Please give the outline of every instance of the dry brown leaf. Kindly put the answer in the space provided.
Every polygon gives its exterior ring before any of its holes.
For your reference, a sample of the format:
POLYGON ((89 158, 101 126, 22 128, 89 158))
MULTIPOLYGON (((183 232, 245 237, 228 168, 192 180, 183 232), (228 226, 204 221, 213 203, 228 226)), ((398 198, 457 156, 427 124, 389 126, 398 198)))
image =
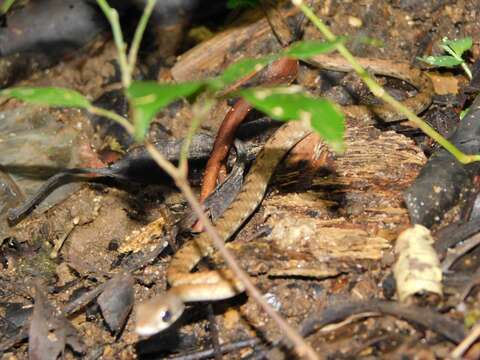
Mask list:
POLYGON ((457 94, 459 89, 459 82, 457 78, 452 75, 435 73, 430 73, 428 74, 432 81, 434 88, 435 93, 439 95, 453 94, 457 94))

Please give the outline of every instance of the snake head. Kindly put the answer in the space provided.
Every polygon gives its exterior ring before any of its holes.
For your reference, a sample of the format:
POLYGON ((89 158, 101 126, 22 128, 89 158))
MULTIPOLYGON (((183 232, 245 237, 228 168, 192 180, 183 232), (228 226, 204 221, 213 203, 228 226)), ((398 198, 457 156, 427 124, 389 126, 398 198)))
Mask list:
POLYGON ((150 336, 166 329, 180 317, 184 310, 185 306, 182 300, 173 293, 167 292, 138 305, 136 312, 136 327, 135 331, 142 336, 150 336))

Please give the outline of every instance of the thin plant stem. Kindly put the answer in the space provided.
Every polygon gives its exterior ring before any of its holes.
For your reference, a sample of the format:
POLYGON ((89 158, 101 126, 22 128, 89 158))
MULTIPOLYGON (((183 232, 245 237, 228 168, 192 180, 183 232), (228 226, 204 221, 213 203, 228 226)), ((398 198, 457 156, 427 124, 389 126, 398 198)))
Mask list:
MULTIPOLYGON (((466 164, 480 160, 480 155, 469 155, 462 152, 434 129, 421 119, 407 107, 400 102, 396 100, 381 87, 366 71, 357 61, 347 48, 340 42, 335 45, 336 50, 350 63, 353 69, 360 77, 372 92, 376 96, 393 107, 395 109, 406 116, 411 122, 416 124, 424 133, 436 141, 456 158, 461 164, 466 164)), ((337 38, 323 22, 320 18, 318 18, 308 6, 304 4, 302 0, 292 0, 293 4, 298 6, 301 10, 325 37, 328 41, 335 41, 337 38)))
POLYGON ((134 134, 134 128, 133 126, 127 119, 120 115, 112 111, 98 107, 94 106, 90 106, 87 110, 88 111, 93 114, 94 114, 108 118, 116 122, 125 128, 130 134, 134 134))
POLYGON ((455 52, 451 47, 447 45, 443 45, 442 48, 443 49, 449 54, 457 60, 460 61, 460 64, 462 68, 470 80, 472 80, 472 74, 468 66, 460 55, 455 52))
POLYGON ((152 13, 156 0, 148 0, 143 12, 140 20, 136 28, 134 36, 131 45, 128 56, 128 62, 129 68, 132 73, 135 68, 138 52, 144 32, 146 28, 149 19, 152 13))
POLYGON ((188 169, 187 164, 189 150, 193 137, 197 131, 199 126, 203 120, 207 117, 208 113, 216 101, 211 96, 207 96, 199 106, 198 100, 195 104, 193 108, 193 117, 190 124, 187 134, 183 142, 180 153, 178 169, 182 172, 186 178, 188 169))
POLYGON ((97 4, 99 5, 105 16, 109 22, 112 30, 114 41, 117 48, 117 52, 118 60, 121 72, 123 89, 127 89, 130 85, 132 77, 132 70, 129 65, 127 60, 126 51, 126 44, 124 41, 119 21, 119 17, 118 12, 114 9, 110 7, 106 0, 97 0, 97 4))
POLYGON ((457 346, 451 353, 451 359, 462 359, 465 353, 472 345, 474 343, 479 339, 480 335, 480 323, 477 323, 471 330, 469 334, 463 339, 461 343, 457 345, 457 346))
POLYGON ((183 175, 177 167, 176 167, 163 156, 155 147, 151 142, 145 140, 145 147, 152 157, 157 164, 175 181, 179 178, 183 178, 183 175))
POLYGON ((461 68, 462 67, 464 71, 467 75, 470 80, 472 80, 472 74, 470 69, 467 64, 466 64, 464 60, 461 64, 461 68))

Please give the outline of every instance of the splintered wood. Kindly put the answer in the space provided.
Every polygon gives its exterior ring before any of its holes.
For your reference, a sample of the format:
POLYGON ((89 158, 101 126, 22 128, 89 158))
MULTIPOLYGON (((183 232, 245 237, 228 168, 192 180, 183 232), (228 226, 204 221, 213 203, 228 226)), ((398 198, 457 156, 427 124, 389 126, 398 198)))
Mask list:
POLYGON ((302 182, 303 172, 297 169, 280 169, 274 178, 273 191, 263 203, 259 212, 231 246, 237 257, 250 272, 256 274, 264 273, 274 276, 303 276, 321 278, 335 275, 347 271, 362 262, 382 259, 385 251, 390 249, 398 233, 409 225, 408 215, 403 203, 401 192, 415 177, 425 158, 410 139, 391 131, 383 132, 371 126, 347 123, 346 139, 346 153, 336 156, 311 179, 311 186, 307 190, 302 182), (255 236, 258 225, 268 226, 271 233, 267 236, 255 236))

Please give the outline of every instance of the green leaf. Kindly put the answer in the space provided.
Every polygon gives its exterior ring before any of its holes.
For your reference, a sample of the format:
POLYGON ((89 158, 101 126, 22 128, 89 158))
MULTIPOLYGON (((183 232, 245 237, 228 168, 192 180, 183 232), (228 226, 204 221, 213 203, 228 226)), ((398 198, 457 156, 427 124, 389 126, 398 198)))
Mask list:
POLYGON ((163 108, 172 102, 182 97, 187 97, 198 91, 204 84, 203 82, 189 82, 174 84, 162 84, 152 81, 136 81, 131 84, 127 91, 128 96, 132 100, 133 110, 136 113, 135 136, 137 140, 143 139, 150 124, 155 115, 163 108))
POLYGON ((6 14, 15 1, 16 0, 3 0, 3 2, 0 7, 0 13, 1 15, 6 14))
POLYGON ((260 89, 244 89, 239 92, 251 105, 275 119, 284 121, 304 119, 307 115, 310 119, 312 128, 331 146, 334 151, 342 152, 344 147, 343 140, 343 136, 345 128, 344 121, 344 117, 331 103, 324 99, 317 99, 302 91, 298 91, 298 87, 278 87, 280 88, 260 89))
POLYGON ((326 53, 335 50, 335 46, 339 44, 339 43, 343 43, 346 39, 345 37, 339 37, 334 42, 326 41, 305 41, 297 42, 291 45, 288 49, 283 52, 283 55, 286 56, 298 59, 305 59, 322 53, 326 53))
POLYGON ((238 80, 254 72, 260 71, 265 65, 279 57, 278 55, 272 55, 254 59, 249 58, 240 60, 228 66, 226 70, 218 77, 212 80, 214 81, 208 84, 212 86, 216 89, 221 88, 238 80))
POLYGON ((472 37, 466 37, 461 39, 455 40, 450 40, 447 38, 442 39, 442 42, 440 46, 445 49, 444 45, 450 48, 460 57, 464 54, 463 53, 471 48, 473 44, 472 37))
POLYGON ((11 88, 0 91, 0 96, 12 97, 30 103, 35 103, 53 106, 75 107, 82 108, 87 108, 91 105, 87 98, 78 92, 70 89, 50 87, 37 88, 33 87, 18 87, 14 88, 11 88))
POLYGON ((214 90, 218 90, 248 75, 261 70, 267 64, 281 57, 286 56, 293 58, 303 59, 322 53, 328 52, 334 50, 336 44, 346 41, 344 37, 342 37, 333 42, 319 41, 312 41, 298 42, 294 44, 288 49, 280 54, 265 56, 260 58, 254 59, 249 58, 240 60, 229 66, 227 68, 220 76, 207 82, 210 87, 214 90))
POLYGON ((463 60, 454 58, 455 57, 451 56, 445 55, 447 56, 432 56, 418 57, 417 59, 432 65, 440 67, 448 67, 446 68, 454 67, 463 63, 463 60))
POLYGON ((461 111, 459 115, 460 119, 460 120, 464 120, 463 119, 468 112, 470 108, 470 107, 467 108, 461 111))

